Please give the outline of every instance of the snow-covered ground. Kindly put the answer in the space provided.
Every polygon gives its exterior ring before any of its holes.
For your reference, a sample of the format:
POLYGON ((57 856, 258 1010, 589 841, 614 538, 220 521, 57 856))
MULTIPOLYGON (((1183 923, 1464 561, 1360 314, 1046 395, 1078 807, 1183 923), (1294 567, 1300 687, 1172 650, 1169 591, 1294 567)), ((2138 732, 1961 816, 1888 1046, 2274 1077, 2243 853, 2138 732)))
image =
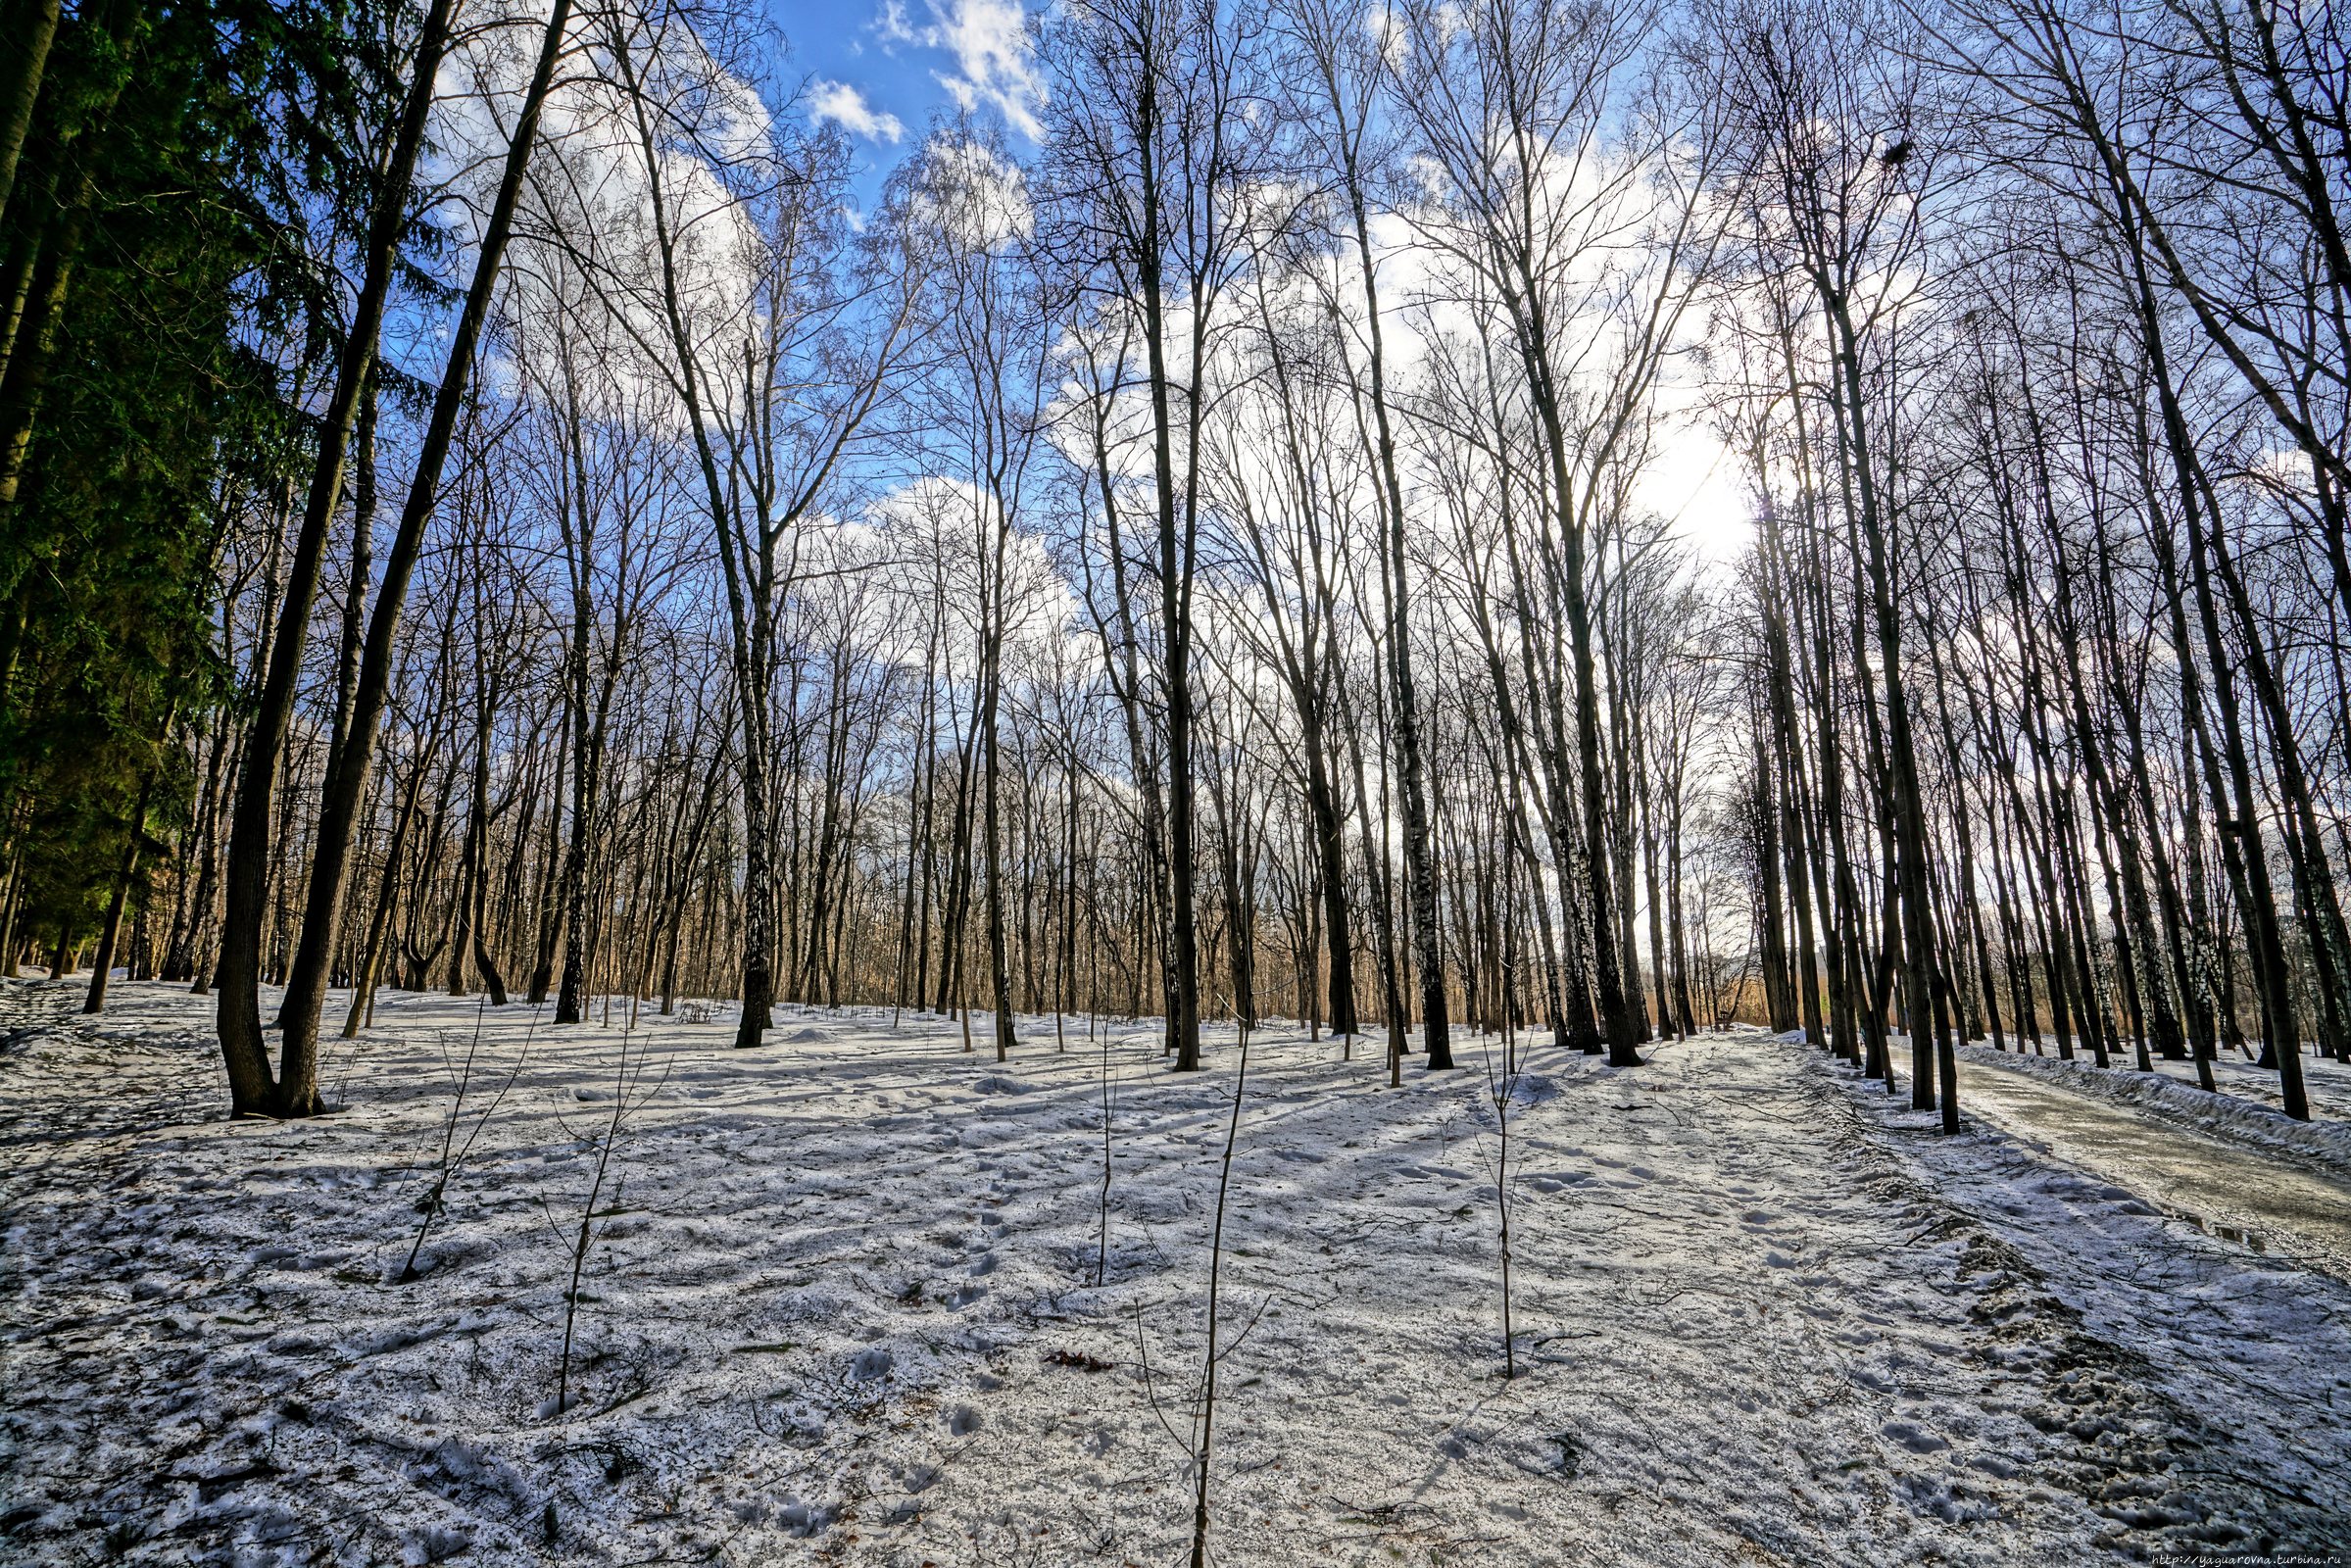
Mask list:
MULTIPOLYGON (((612 1145, 580 1296, 572 1394, 555 1400, 572 1251, 623 1073, 621 1029, 534 1027, 521 1006, 486 1014, 456 1144, 468 1147, 411 1282, 402 1282, 478 1013, 470 1003, 387 994, 376 1028, 327 1066, 343 1114, 302 1124, 229 1123, 205 1002, 160 986, 122 985, 102 1021, 74 1017, 75 986, 0 985, 0 1179, 6 1183, 0 1555, 12 1561, 1170 1564, 1191 1538, 1190 1403, 1201 1357, 1209 1233, 1237 1056, 1227 1033, 1200 1075, 1167 1074, 1150 1025, 1112 1028, 1105 1051, 1034 1019, 1005 1066, 945 1020, 786 1013, 762 1052, 731 1052, 726 1021, 650 1020, 625 1046, 645 1066, 612 1145), (1106 1079, 1111 1165, 1106 1279, 1098 1282, 1106 1079)), ((1251 1045, 1227 1217, 1211 1559, 1224 1564, 2045 1563, 2192 1550, 2351 1546, 2351 1288, 2226 1246, 1985 1130, 1950 1140, 1810 1052, 1752 1031, 1664 1046, 1638 1071, 1537 1048, 1507 1122, 1519 1378, 1501 1378, 1494 1111, 1475 1038, 1464 1070, 1386 1088, 1376 1053, 1271 1027, 1251 1045)))

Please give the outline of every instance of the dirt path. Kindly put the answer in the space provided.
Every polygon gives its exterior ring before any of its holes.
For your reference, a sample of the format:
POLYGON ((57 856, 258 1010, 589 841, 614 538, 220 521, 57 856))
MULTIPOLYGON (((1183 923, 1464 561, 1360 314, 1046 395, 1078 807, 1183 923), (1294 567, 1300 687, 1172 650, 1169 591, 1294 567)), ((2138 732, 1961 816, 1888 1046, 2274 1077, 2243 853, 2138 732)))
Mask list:
POLYGON ((1968 1111, 2041 1147, 2060 1159, 2174 1211, 2224 1240, 2296 1258, 2351 1281, 2351 1187, 2235 1143, 2144 1115, 2117 1102, 2081 1095, 2020 1070, 1966 1073, 1962 1098, 1968 1111))

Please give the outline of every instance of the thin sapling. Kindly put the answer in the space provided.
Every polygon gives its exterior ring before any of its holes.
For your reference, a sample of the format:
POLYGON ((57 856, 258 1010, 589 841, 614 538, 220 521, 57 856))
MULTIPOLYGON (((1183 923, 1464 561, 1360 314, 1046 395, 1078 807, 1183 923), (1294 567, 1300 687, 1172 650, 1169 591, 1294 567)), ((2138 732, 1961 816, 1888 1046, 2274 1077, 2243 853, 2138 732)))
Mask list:
POLYGON ((436 1219, 446 1212, 447 1193, 527 1060, 537 1020, 536 1010, 515 1059, 486 1106, 474 1116, 462 1144, 458 1139, 459 1127, 465 1122, 465 1102, 481 1049, 486 996, 477 1009, 475 1023, 463 1060, 449 1063, 444 1041, 445 1067, 453 1078, 454 1090, 430 1185, 414 1204, 422 1217, 397 1283, 411 1283, 418 1277, 417 1262, 423 1244, 436 1219))

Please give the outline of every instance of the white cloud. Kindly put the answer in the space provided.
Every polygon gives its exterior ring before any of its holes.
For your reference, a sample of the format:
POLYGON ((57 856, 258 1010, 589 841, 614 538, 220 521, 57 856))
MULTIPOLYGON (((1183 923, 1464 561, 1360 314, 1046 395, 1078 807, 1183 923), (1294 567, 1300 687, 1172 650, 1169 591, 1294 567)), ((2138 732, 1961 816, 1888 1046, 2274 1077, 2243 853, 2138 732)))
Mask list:
POLYGON ((925 221, 946 231, 961 244, 992 251, 1033 231, 1034 220, 1024 176, 1018 167, 1000 160, 987 146, 941 131, 924 149, 925 175, 914 197, 915 211, 925 221))
POLYGON ((907 21, 903 0, 886 0, 880 16, 872 26, 885 43, 922 43, 924 39, 922 31, 913 27, 907 21))
POLYGON ((809 117, 815 122, 834 122, 849 133, 869 140, 897 143, 904 136, 904 125, 893 114, 870 107, 858 89, 852 85, 819 78, 810 85, 809 117))
POLYGON ((1022 0, 927 0, 929 23, 917 26, 908 20, 904 0, 888 0, 874 28, 885 43, 908 43, 947 51, 955 55, 955 71, 934 73, 935 79, 966 110, 986 106, 996 109, 1013 130, 1034 141, 1042 135, 1035 111, 1045 98, 1045 85, 1034 65, 1022 0))
MULTIPOLYGON (((1743 487, 1740 457, 1719 437, 1689 418, 1676 418, 1670 407, 1650 461, 1643 466, 1635 486, 1636 506, 1666 518, 1678 536, 1703 564, 1716 564, 1732 561, 1754 540, 1754 503, 1743 487)), ((1691 401, 1669 387, 1659 401, 1671 405, 1691 401)))

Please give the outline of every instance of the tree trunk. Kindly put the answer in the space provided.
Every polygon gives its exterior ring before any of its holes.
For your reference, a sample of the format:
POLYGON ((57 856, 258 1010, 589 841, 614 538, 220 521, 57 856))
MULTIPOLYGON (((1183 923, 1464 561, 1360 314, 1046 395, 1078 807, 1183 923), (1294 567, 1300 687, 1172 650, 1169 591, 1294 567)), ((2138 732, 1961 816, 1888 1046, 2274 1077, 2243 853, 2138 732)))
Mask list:
MULTIPOLYGON (((342 481, 351 426, 371 368, 408 207, 411 179, 432 105, 440 61, 447 45, 451 0, 431 0, 416 46, 416 60, 369 221, 360 288, 323 418, 305 512, 240 776, 225 864, 220 946, 216 974, 218 1026, 235 1114, 310 1114, 318 1108, 315 1088, 306 1081, 284 1086, 269 1073, 259 1014, 260 945, 278 755, 291 723, 312 604, 342 481)), ((288 1047, 299 1079, 312 1052, 288 1047)), ((308 1029, 315 1035, 318 996, 306 998, 308 1029)), ((334 899, 319 917, 330 924, 334 899)))
POLYGON ((540 118, 569 20, 571 0, 555 0, 524 98, 408 492, 363 653, 348 742, 341 756, 329 760, 300 944, 284 1005, 281 1064, 270 1110, 280 1116, 313 1115, 322 1108, 316 1086, 318 1027, 327 963, 333 947, 358 805, 365 797, 378 726, 387 698, 392 655, 409 582, 438 500, 441 474, 462 410, 540 118))

